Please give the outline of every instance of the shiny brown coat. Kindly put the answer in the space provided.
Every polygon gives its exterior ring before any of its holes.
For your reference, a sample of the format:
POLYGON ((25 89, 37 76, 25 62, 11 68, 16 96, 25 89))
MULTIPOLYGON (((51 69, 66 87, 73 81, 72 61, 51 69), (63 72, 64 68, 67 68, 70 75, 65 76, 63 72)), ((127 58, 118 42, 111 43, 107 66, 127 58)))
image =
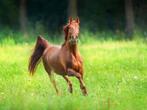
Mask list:
POLYGON ((70 18, 68 23, 65 27, 64 25, 65 39, 65 40, 62 46, 57 46, 49 44, 44 38, 40 36, 38 37, 34 51, 30 58, 29 65, 29 67, 28 67, 31 74, 34 74, 36 68, 41 58, 43 62, 45 70, 46 70, 57 93, 58 94, 59 92, 57 88, 56 83, 53 77, 53 73, 56 73, 62 76, 67 81, 69 88, 70 93, 72 93, 73 90, 71 81, 69 80, 68 76, 74 76, 78 79, 80 83, 80 87, 82 91, 83 95, 87 95, 87 91, 83 80, 83 62, 80 54, 77 47, 77 43, 79 31, 79 22, 80 24, 78 17, 75 21, 71 18, 70 18))

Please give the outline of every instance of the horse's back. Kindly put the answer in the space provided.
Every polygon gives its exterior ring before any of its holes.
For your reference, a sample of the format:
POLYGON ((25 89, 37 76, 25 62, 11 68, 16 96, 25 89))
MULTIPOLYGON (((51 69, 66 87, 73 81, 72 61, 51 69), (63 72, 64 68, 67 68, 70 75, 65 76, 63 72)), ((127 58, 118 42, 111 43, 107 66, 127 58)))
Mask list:
POLYGON ((46 59, 47 61, 51 59, 56 59, 59 53, 61 47, 56 45, 49 45, 46 49, 43 54, 43 59, 46 59))

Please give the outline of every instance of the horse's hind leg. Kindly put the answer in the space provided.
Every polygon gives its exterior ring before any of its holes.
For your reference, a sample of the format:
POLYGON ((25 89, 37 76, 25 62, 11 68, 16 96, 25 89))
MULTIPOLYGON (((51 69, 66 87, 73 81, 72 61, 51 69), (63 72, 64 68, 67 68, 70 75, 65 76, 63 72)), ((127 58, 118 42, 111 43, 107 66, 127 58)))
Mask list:
POLYGON ((86 87, 84 83, 83 79, 80 73, 77 72, 72 69, 68 69, 67 72, 68 75, 71 76, 76 76, 78 79, 80 83, 80 87, 83 94, 83 95, 87 95, 87 92, 86 87))
POLYGON ((67 76, 63 76, 63 77, 66 81, 68 85, 68 89, 71 94, 73 91, 72 84, 68 77, 67 76))
POLYGON ((51 71, 50 66, 49 68, 47 61, 46 63, 46 59, 43 59, 43 61, 44 67, 49 76, 50 80, 53 85, 53 87, 54 87, 57 94, 59 94, 59 92, 57 88, 56 83, 54 77, 52 72, 51 74, 51 71))
POLYGON ((59 95, 59 92, 57 88, 55 80, 53 74, 49 74, 49 79, 50 77, 51 83, 52 83, 54 88, 55 88, 56 93, 59 95))

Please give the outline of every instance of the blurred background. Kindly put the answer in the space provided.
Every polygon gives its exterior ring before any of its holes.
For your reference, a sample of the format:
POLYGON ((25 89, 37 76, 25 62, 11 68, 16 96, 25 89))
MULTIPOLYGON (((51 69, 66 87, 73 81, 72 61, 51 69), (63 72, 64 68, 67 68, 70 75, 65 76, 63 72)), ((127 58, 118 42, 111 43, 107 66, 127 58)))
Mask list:
POLYGON ((16 37, 18 32, 20 38, 20 33, 23 38, 37 37, 34 34, 38 35, 39 34, 47 35, 51 38, 63 34, 63 26, 67 23, 69 15, 74 18, 79 17, 81 22, 80 27, 81 25, 81 33, 88 33, 87 37, 94 37, 104 39, 110 38, 115 39, 132 39, 136 37, 143 38, 147 38, 147 0, 0 0, 0 40, 7 36, 10 37, 16 37))

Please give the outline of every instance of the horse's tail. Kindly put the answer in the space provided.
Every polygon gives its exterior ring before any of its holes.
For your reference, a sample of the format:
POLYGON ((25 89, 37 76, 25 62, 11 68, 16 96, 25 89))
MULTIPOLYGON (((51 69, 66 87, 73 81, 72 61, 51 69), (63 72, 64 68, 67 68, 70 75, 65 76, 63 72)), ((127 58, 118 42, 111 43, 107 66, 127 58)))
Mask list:
POLYGON ((45 49, 47 48, 48 44, 47 39, 46 41, 43 37, 39 36, 38 36, 36 44, 33 52, 29 60, 29 64, 28 69, 30 74, 33 75, 36 69, 36 68, 40 61, 41 57, 42 56, 45 49))

